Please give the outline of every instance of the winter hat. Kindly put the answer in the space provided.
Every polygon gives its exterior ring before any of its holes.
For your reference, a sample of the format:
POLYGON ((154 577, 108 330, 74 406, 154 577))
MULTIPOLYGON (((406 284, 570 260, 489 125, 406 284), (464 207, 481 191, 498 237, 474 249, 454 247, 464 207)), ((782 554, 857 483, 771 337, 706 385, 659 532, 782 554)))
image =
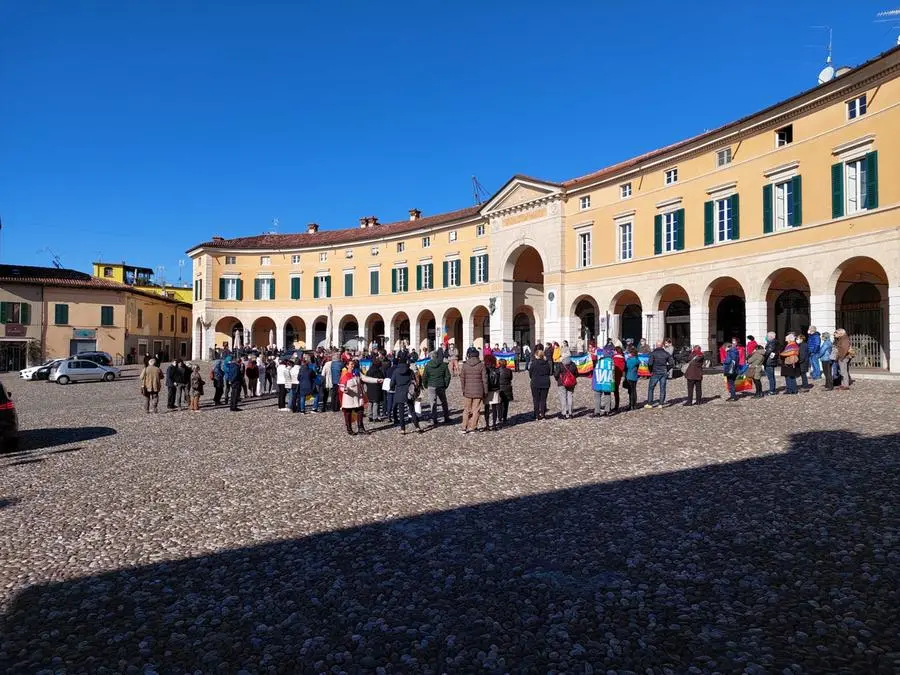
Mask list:
POLYGON ((474 347, 470 347, 467 349, 466 356, 468 358, 475 357, 477 358, 479 354, 478 355, 478 350, 474 347))

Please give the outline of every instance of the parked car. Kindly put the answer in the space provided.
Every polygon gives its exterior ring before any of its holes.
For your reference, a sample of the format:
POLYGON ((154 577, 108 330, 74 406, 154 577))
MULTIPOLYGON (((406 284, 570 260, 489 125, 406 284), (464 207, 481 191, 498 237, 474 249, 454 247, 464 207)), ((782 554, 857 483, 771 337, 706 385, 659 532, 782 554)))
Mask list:
POLYGON ((96 363, 103 366, 113 366, 113 359, 108 353, 100 351, 87 351, 89 352, 84 352, 74 355, 74 358, 85 359, 96 363))
POLYGON ((27 368, 20 371, 20 377, 24 380, 28 380, 32 381, 39 380, 48 380, 52 368, 61 363, 64 359, 51 359, 40 365, 27 368))
POLYGON ((120 376, 120 370, 114 367, 101 365, 86 359, 74 358, 61 361, 51 372, 49 380, 62 385, 72 382, 91 381, 111 381, 120 376))
POLYGON ((0 444, 3 450, 11 451, 17 449, 19 442, 19 436, 17 412, 11 398, 11 395, 0 382, 0 444))

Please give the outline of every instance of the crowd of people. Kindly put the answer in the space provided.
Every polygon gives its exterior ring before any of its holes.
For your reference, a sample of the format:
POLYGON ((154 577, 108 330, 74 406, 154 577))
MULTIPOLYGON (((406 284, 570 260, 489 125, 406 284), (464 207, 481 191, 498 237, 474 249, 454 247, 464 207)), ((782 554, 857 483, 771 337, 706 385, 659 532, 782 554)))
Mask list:
MULTIPOLYGON (((658 341, 653 347, 645 340, 610 341, 599 347, 592 341, 577 340, 574 351, 566 341, 529 346, 485 345, 480 349, 470 346, 462 358, 452 342, 432 351, 415 352, 402 342, 394 352, 372 344, 361 350, 336 349, 280 354, 275 349, 222 350, 213 362, 208 375, 214 408, 225 404, 239 412, 241 400, 272 396, 279 411, 298 413, 342 412, 348 435, 369 434, 366 423, 389 423, 405 435, 408 426, 422 433, 425 421, 434 426, 452 423, 446 394, 454 378, 458 379, 463 400, 461 433, 499 429, 508 424, 514 373, 524 366, 530 381, 533 420, 546 418, 551 388, 557 389, 559 417, 568 420, 574 416, 574 393, 580 381, 589 381, 595 398, 592 416, 603 417, 623 411, 666 406, 668 380, 684 376, 687 390, 685 407, 703 403, 703 380, 712 372, 724 377, 727 401, 736 401, 743 392, 756 398, 778 394, 777 375, 784 379, 784 394, 793 395, 813 387, 809 382, 824 378, 825 390, 850 388, 850 366, 854 353, 847 331, 837 329, 833 336, 812 326, 803 334, 790 332, 781 340, 771 331, 762 343, 748 335, 745 342, 736 337, 719 348, 721 370, 710 368, 709 357, 699 346, 677 353, 671 341, 658 341), (648 381, 645 402, 638 402, 638 384, 643 378, 648 381)), ((186 407, 198 413, 207 382, 198 364, 190 365, 178 358, 162 370, 155 359, 148 358, 139 378, 146 412, 158 412, 159 396, 164 390, 169 411, 186 407)))

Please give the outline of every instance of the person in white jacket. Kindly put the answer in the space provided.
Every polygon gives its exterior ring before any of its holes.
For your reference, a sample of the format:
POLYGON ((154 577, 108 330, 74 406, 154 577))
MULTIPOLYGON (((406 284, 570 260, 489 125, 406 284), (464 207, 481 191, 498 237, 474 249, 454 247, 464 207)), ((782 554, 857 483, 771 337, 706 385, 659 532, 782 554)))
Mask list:
POLYGON ((286 401, 287 394, 290 389, 290 361, 279 361, 276 367, 276 386, 278 394, 278 410, 285 411, 289 410, 286 401))
POLYGON ((364 434, 371 433, 364 428, 364 383, 383 384, 383 379, 369 377, 361 374, 358 359, 353 359, 350 364, 348 371, 341 379, 340 388, 342 395, 341 406, 345 421, 346 428, 349 435, 364 434), (352 423, 355 415, 357 423, 357 431, 353 432, 352 423))

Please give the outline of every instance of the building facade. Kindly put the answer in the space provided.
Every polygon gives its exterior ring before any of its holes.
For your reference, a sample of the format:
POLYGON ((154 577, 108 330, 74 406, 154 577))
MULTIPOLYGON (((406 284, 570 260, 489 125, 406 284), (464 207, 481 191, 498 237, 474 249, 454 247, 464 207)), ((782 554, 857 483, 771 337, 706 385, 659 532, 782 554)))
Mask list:
POLYGON ((146 353, 162 353, 191 357, 191 305, 132 288, 119 283, 102 280, 74 270, 10 265, 0 265, 0 371, 17 370, 46 359, 64 357, 87 351, 99 350, 109 353, 117 363, 139 362, 146 353))
POLYGON ((900 48, 891 50, 829 82, 721 128, 571 180, 557 183, 516 175, 485 204, 427 218, 412 208, 408 220, 382 225, 373 217, 361 218, 359 228, 321 231, 313 223, 305 233, 211 240, 192 248, 194 357, 207 356, 210 347, 227 343, 294 345, 342 344, 353 338, 439 343, 445 333, 458 344, 533 342, 588 337, 672 338, 679 345, 697 344, 708 351, 729 338, 793 330, 846 328, 856 344, 858 366, 900 371, 900 134, 900 48))
POLYGON ((92 265, 94 277, 127 285, 139 290, 187 303, 192 303, 192 292, 189 285, 179 286, 154 282, 154 271, 150 268, 139 267, 123 263, 94 262, 92 265))

